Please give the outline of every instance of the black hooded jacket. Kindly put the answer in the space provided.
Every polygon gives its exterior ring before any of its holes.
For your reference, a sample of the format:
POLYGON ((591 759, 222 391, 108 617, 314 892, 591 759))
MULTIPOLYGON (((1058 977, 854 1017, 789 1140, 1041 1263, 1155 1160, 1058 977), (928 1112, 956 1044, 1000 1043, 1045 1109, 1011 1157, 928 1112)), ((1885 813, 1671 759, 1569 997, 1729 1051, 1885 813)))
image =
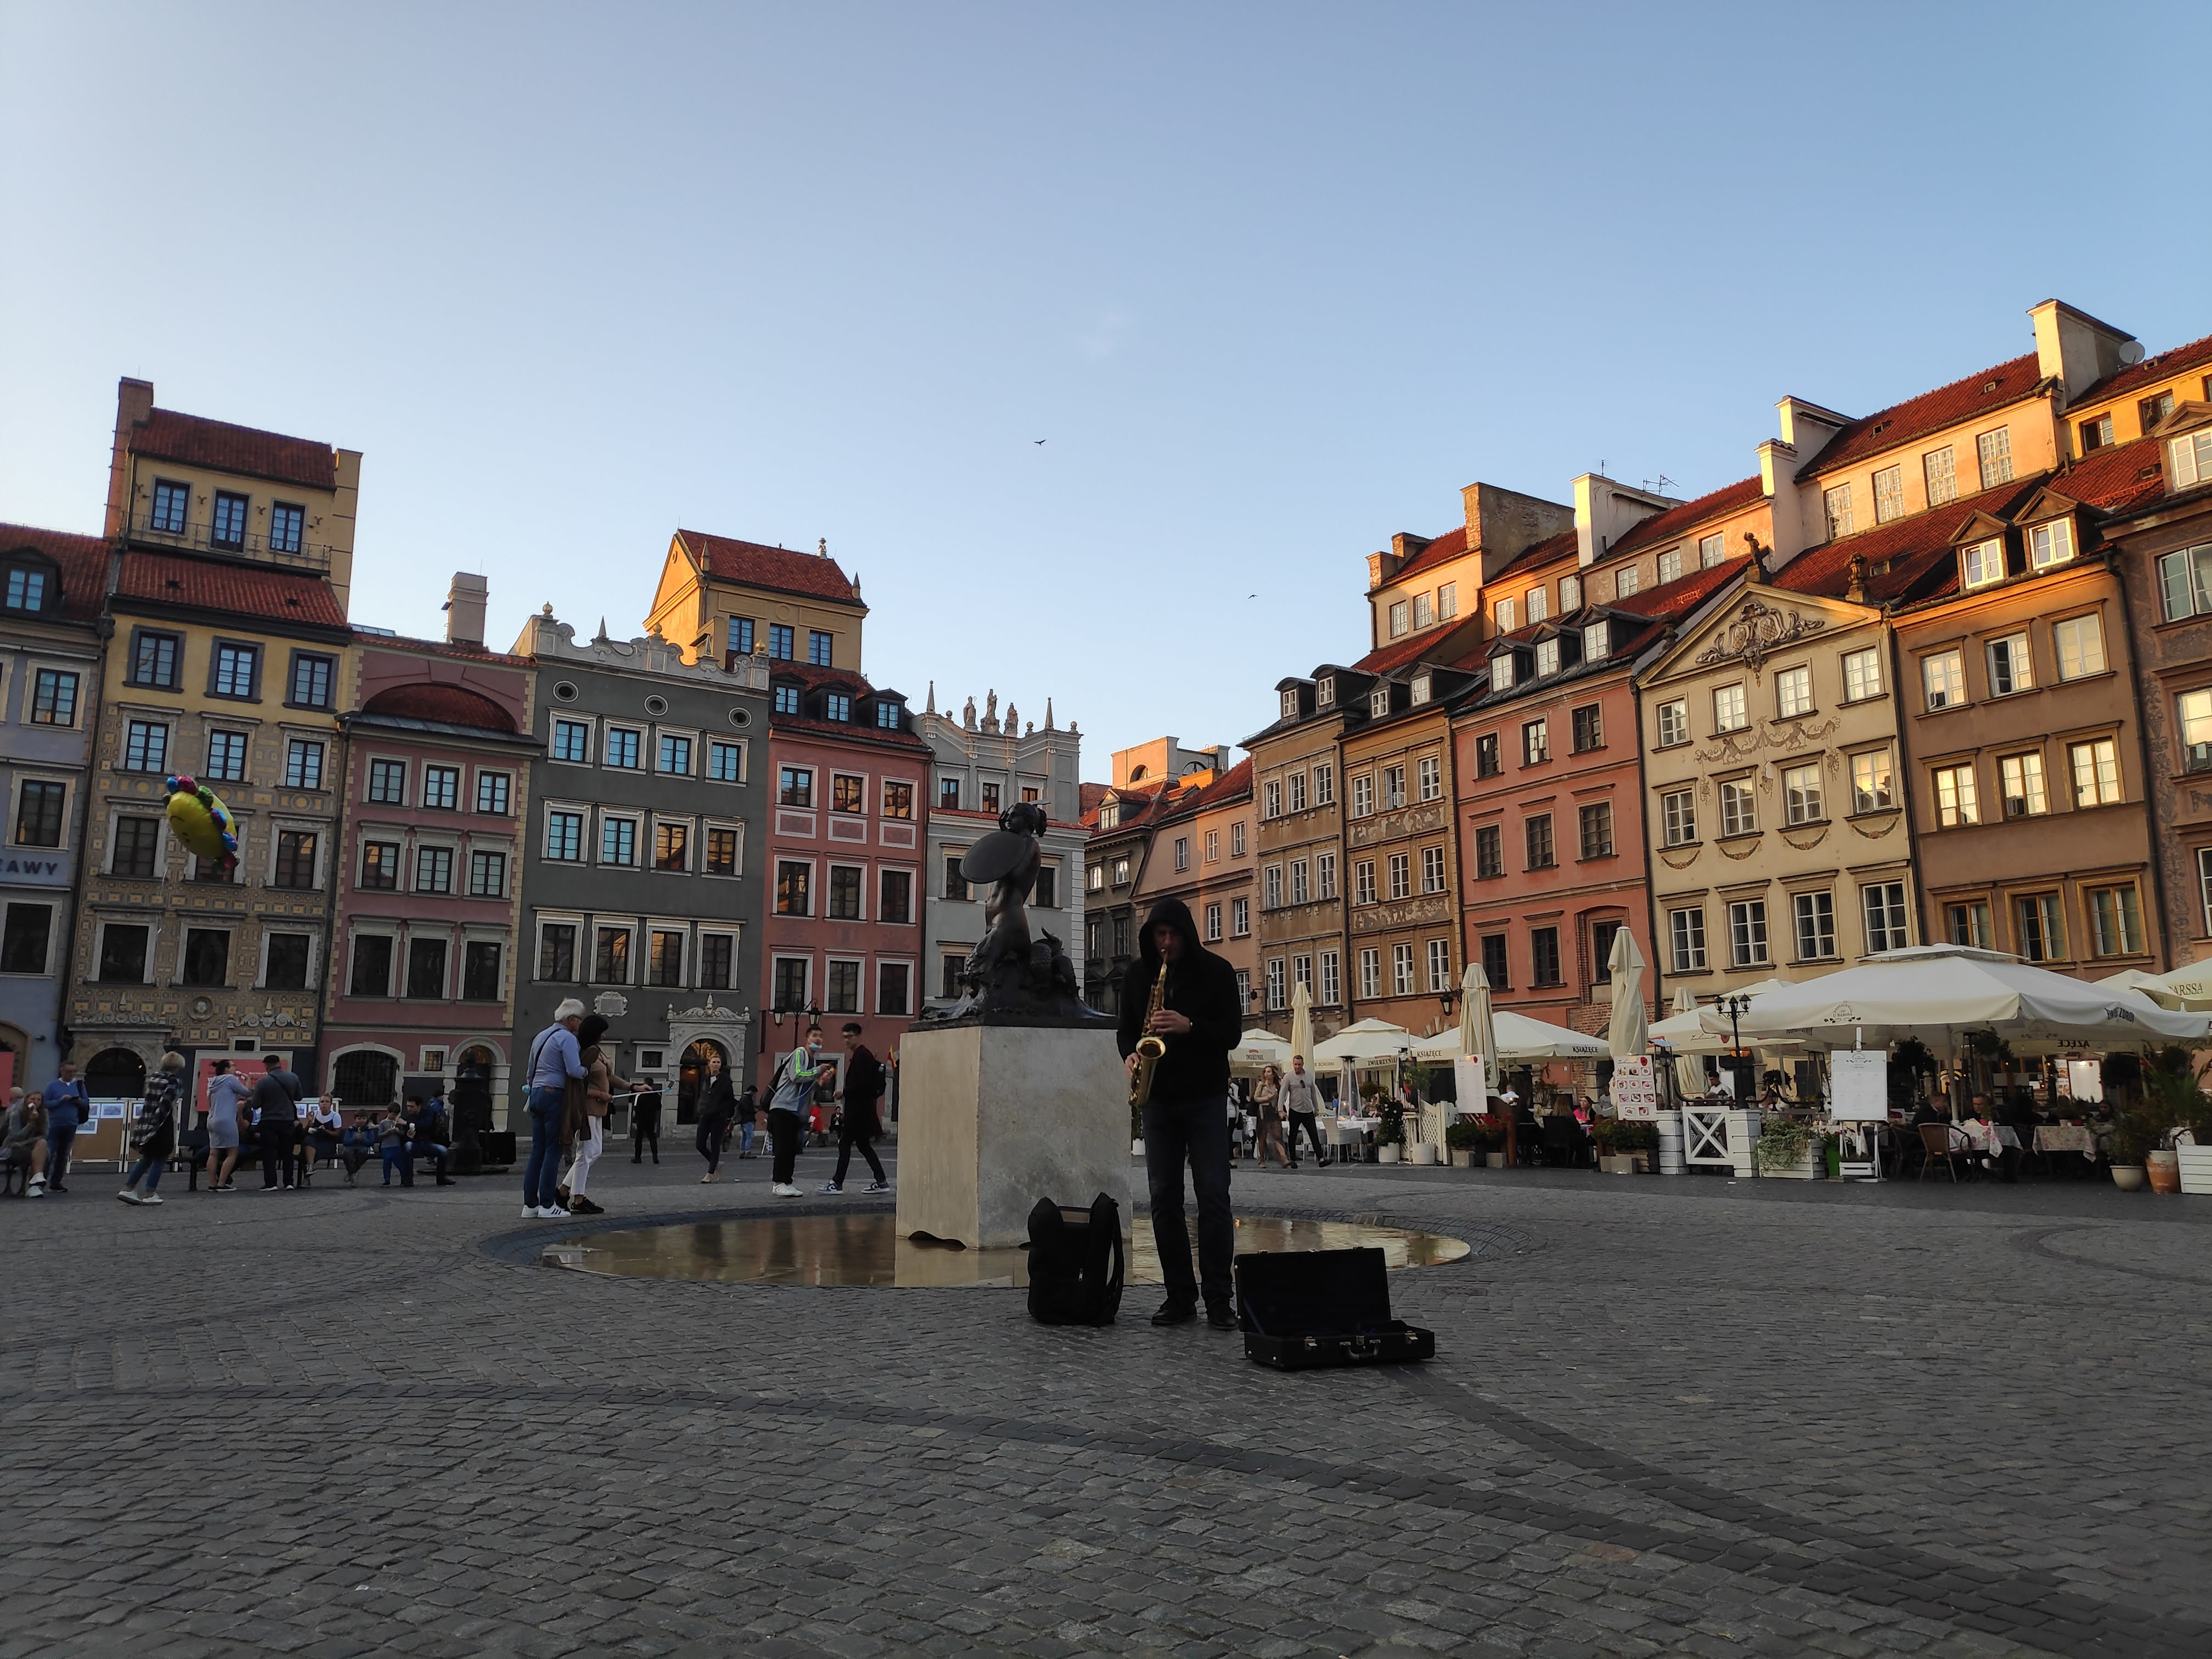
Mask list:
POLYGON ((1141 930, 1139 957, 1126 970, 1117 1032, 1120 1052, 1125 1056, 1133 1052, 1143 1029, 1154 979, 1162 963, 1152 931, 1163 922, 1176 928, 1182 939, 1181 955, 1170 969, 1164 1006, 1192 1021, 1190 1032, 1165 1037, 1165 1050, 1155 1071, 1152 1098, 1164 1102, 1225 1097, 1229 1083, 1229 1055, 1242 1035, 1243 1012, 1234 971, 1223 958, 1202 948, 1190 911, 1179 901, 1169 899, 1156 903, 1141 930))

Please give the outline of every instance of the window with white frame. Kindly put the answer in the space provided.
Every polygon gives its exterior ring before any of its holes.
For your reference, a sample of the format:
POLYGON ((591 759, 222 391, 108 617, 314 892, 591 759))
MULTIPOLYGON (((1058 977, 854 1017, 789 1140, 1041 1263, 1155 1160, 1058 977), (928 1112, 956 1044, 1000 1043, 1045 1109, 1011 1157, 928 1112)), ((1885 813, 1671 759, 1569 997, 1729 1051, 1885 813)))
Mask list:
POLYGON ((1547 589, 1540 586, 1528 591, 1525 597, 1525 610, 1526 620, 1530 625, 1544 621, 1548 614, 1547 589))
POLYGON ((1409 942, 1392 945, 1392 981, 1394 995, 1403 996, 1413 994, 1415 991, 1413 949, 1409 942))
POLYGON ((1400 853, 1389 854, 1387 860, 1389 875, 1388 896, 1394 901, 1402 900, 1411 896, 1411 854, 1400 853))
POLYGON ((2004 580, 2007 571, 2002 538, 1994 538, 1970 544, 1962 550, 1962 584, 1968 589, 1978 588, 2004 580))
POLYGON ((2066 953, 2062 896, 2056 892, 2018 896, 2014 902, 2016 952, 2032 963, 2064 959, 2066 953))
POLYGON ((1817 763, 1786 769, 1783 775, 1786 822, 1794 825, 1817 823, 1825 817, 1820 767, 1817 763))
POLYGON ((1307 808, 1307 775, 1303 770, 1289 772, 1284 778, 1285 810, 1291 812, 1302 812, 1307 808))
POLYGON ((1698 544, 1700 568, 1709 569, 1717 567, 1726 562, 1724 533, 1716 532, 1700 538, 1698 544))
POLYGON ((1905 510, 1901 465, 1893 465, 1875 472, 1873 478, 1875 523, 1883 524, 1902 516, 1905 510))
POLYGON ((1439 757, 1431 756, 1420 758, 1416 766, 1417 800, 1425 802, 1441 799, 1443 793, 1439 757))
POLYGON ((1434 614, 1432 597, 1427 593, 1415 595, 1413 603, 1413 623, 1415 629, 1425 629, 1433 624, 1434 614))
POLYGON ((1995 940, 1991 906, 1987 902, 1969 902, 1948 905, 1947 915, 1950 943, 1986 949, 1993 948, 1995 940))
POLYGON ((1796 957, 1800 961, 1818 961, 1836 956, 1832 895, 1826 890, 1796 894, 1791 897, 1796 957))
POLYGON ((1854 533, 1854 520, 1851 484, 1847 482, 1823 491, 1823 506, 1829 540, 1832 540, 1854 533))
POLYGON ((1447 992, 1451 988, 1449 944, 1446 939, 1437 939, 1427 941, 1426 949, 1429 990, 1431 994, 1447 992))
POLYGON ((1453 619, 1456 615, 1456 585, 1451 581, 1439 585, 1437 591, 1437 615, 1440 620, 1453 619))
POLYGON ((2212 933, 2212 848, 2199 848, 2197 855, 2201 910, 2208 933, 2212 933))
POLYGON ((1962 650, 1957 648, 1934 653, 1923 659, 1923 684, 1927 708, 1930 712, 1960 705, 1966 701, 1962 650))
POLYGON ((2060 621, 2053 626, 2053 641, 2059 678, 2063 682, 2105 672, 2106 663, 2101 635, 2100 617, 2094 613, 2060 621))
POLYGON ((1513 653, 1509 651, 1498 653, 1490 659, 1491 685, 1493 690, 1510 689, 1515 684, 1516 669, 1513 653))
POLYGON ((1439 893, 1445 890, 1445 853, 1441 846, 1421 848, 1421 890, 1425 893, 1439 893))
POLYGON ((1842 663, 1846 702, 1857 702, 1880 695, 1884 686, 1878 649, 1868 648, 1844 653, 1842 663))
POLYGON ((1286 720, 1295 720, 1298 714, 1298 695, 1295 687, 1283 689, 1280 694, 1280 718, 1286 720))
POLYGON ((1852 810, 1856 813, 1889 809, 1894 805, 1892 757, 1888 748, 1857 753, 1850 757, 1853 793, 1852 810))
POLYGON ((1608 658, 1610 651, 1610 623, 1601 620, 1585 625, 1582 630, 1583 653, 1585 662, 1595 662, 1608 658))
POLYGON ((1333 677, 1328 677, 1316 681, 1316 699, 1317 708, 1324 708, 1335 706, 1335 684, 1333 677))
POLYGON ((1385 768, 1383 775, 1383 805, 1387 811, 1402 808, 1406 804, 1406 785, 1405 769, 1401 764, 1385 768))
POLYGON ((1931 508, 1955 499, 1957 492, 1954 454, 1952 447, 1947 446, 1923 454, 1923 464, 1928 504, 1931 508))
POLYGON ((1431 677, 1426 672, 1415 676, 1411 683, 1409 692, 1409 705, 1416 707, 1425 705, 1431 700, 1432 687, 1431 677))
POLYGON ((1661 796, 1663 841, 1669 847, 1686 845, 1697 840, 1697 827, 1693 790, 1686 788, 1665 792, 1661 796))
POLYGON ((2179 491, 2212 480, 2212 426, 2172 438, 2167 446, 2169 490, 2179 491))
POLYGON ((1218 943, 1222 938, 1222 905, 1219 902, 1208 902, 1204 908, 1203 920, 1206 941, 1209 943, 1218 943))
POLYGON ((1978 435, 1976 441, 1982 490, 1990 489, 2011 480, 2014 476, 2008 428, 2001 428, 1978 435))
POLYGON ((1270 957, 1265 964, 1265 979, 1267 1006, 1270 1012, 1281 1010, 1286 1003, 1285 961, 1280 957, 1270 957))
POLYGON ((1662 586, 1680 580, 1684 573, 1685 555, 1683 549, 1676 548, 1663 551, 1656 556, 1656 576, 1658 584, 1662 586))
POLYGON ((1281 866, 1270 864, 1263 871, 1264 908, 1269 909, 1280 908, 1283 903, 1283 873, 1281 866))
POLYGON ((1321 852, 1315 858, 1315 870, 1317 897, 1322 900, 1334 899, 1337 896, 1337 855, 1332 852, 1321 852))
POLYGON ((1315 765, 1313 772, 1313 800, 1316 806, 1333 805, 1335 800, 1334 790, 1334 768, 1329 763, 1319 763, 1315 765))
POLYGON ((1640 590, 1639 568, 1632 562, 1621 567, 1616 573, 1614 578, 1614 593, 1616 600, 1625 599, 1633 596, 1640 590))
POLYGON ((1516 603, 1512 599, 1500 599, 1496 606, 1494 626, 1496 631, 1501 634, 1513 632, 1517 626, 1516 603))
POLYGON ((2008 819, 2045 815, 2049 811, 2043 757, 2038 750, 1999 757, 2001 793, 2004 815, 2008 819))
POLYGON ((1394 639, 1404 635, 1409 629, 1409 615, 1407 602, 1400 601, 1389 605, 1388 614, 1389 636, 1394 639))
POLYGON ((1681 974, 1704 971, 1707 965, 1703 911, 1701 906, 1671 909, 1668 913, 1670 950, 1673 972, 1681 974))
POLYGON ((1310 860, 1301 858, 1291 860, 1288 866, 1289 877, 1290 902, 1294 904, 1304 904, 1310 899, 1310 860))
POLYGON ((2143 935, 2138 893, 2133 883, 2119 885, 2087 888, 2084 895, 2090 923, 2093 951, 2099 957, 2140 954, 2142 949, 2143 935))
POLYGON ((1250 930, 1249 898, 1239 896, 1231 901, 1231 912, 1232 937, 1243 938, 1249 935, 1250 930))
POLYGON ((1992 639, 1987 645, 1988 669, 1991 696, 2001 696, 2034 687, 2032 657, 2027 634, 2021 632, 1992 639))
POLYGON ((1684 744, 1691 740, 1686 700, 1676 698, 1660 702, 1656 710, 1656 741, 1659 747, 1668 747, 1684 744))
POLYGON ((1376 868, 1374 861, 1370 859, 1355 861, 1355 881, 1354 902, 1360 905, 1370 905, 1376 902, 1376 868))
POLYGON ((2029 562, 2033 570, 2044 570, 2070 561, 2075 555, 2071 519, 2062 518, 2031 528, 2028 536, 2029 562))
POLYGON ((1389 703, 1389 690, 1388 682, 1380 682, 1370 690, 1369 699, 1369 711, 1371 717, 1378 718, 1387 716, 1390 711, 1389 703))
POLYGON ((1566 575, 1560 578, 1560 610, 1563 616, 1568 615, 1581 608, 1583 601, 1582 579, 1577 575, 1566 575))
POLYGON ((1730 954, 1731 966, 1739 969, 1766 965, 1769 961, 1766 908, 1764 900, 1746 900, 1729 902, 1729 908, 1730 954))
POLYGON ((1263 818, 1273 819, 1282 815, 1282 793, 1279 781, 1269 780, 1263 784, 1262 793, 1263 818))
POLYGON ((1902 949, 1911 945, 1904 884, 1900 882, 1871 884, 1861 889, 1867 949, 1870 952, 1902 949))
POLYGON ((1540 719, 1524 723, 1522 728, 1522 766, 1533 766, 1549 760, 1547 719, 1540 719))
POLYGON ((1203 842, 1203 860, 1208 864, 1219 861, 1219 831, 1210 830, 1205 832, 1203 842))
POLYGON ((1361 950, 1358 956, 1359 995, 1362 999, 1371 1000, 1381 997, 1380 948, 1368 947, 1361 950))
POLYGON ((1340 957, 1336 950, 1326 950, 1320 953, 1320 977, 1317 994, 1320 1004, 1324 1006, 1336 1006, 1340 998, 1340 957))
POLYGON ((1782 719, 1802 717, 1814 712, 1811 669, 1805 665, 1779 671, 1775 677, 1778 713, 1782 719))
POLYGON ((2165 556, 2157 561, 2165 619, 2171 622, 2194 615, 2212 613, 2212 544, 2205 544, 2165 556))
POLYGON ((2212 770, 2212 690, 2198 690, 2180 694, 2176 700, 2177 723, 2185 771, 2192 774, 2212 770))
POLYGON ((1745 687, 1741 683, 1714 688, 1712 696, 1716 730, 1723 733, 1741 729, 1747 725, 1747 709, 1745 687))
POLYGON ((1231 857, 1242 858, 1246 852, 1246 825, 1243 820, 1232 822, 1231 828, 1231 857))
POLYGON ((1755 789, 1750 779, 1724 782, 1718 786, 1721 832, 1723 837, 1755 833, 1758 829, 1755 789))

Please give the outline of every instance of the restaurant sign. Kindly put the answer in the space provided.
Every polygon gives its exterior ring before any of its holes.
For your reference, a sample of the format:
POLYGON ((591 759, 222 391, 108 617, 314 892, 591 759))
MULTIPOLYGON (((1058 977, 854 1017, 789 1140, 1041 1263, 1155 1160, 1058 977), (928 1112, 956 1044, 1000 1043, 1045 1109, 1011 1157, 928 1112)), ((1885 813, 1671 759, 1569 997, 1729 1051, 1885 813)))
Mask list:
POLYGON ((73 882, 74 854, 64 852, 31 852, 12 848, 0 856, 0 885, 68 889, 73 882))
POLYGON ((1656 1121, 1659 1109, 1652 1058, 1648 1054, 1638 1054, 1614 1060, 1610 1088, 1616 1117, 1625 1121, 1656 1121))

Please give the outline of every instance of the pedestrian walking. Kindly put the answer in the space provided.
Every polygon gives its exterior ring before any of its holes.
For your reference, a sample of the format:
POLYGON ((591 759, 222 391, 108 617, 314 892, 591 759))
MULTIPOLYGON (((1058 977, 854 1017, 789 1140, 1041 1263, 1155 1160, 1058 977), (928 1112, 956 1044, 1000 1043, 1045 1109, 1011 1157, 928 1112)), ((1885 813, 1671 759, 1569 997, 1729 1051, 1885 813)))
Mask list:
POLYGON ((74 1141, 80 1127, 90 1118, 90 1103, 84 1085, 77 1079, 75 1063, 64 1060, 58 1066, 57 1078, 46 1084, 40 1094, 47 1115, 46 1190, 57 1194, 67 1194, 66 1180, 74 1141))
POLYGON ((614 1074, 611 1058, 601 1043, 609 1024, 606 1018, 594 1013, 583 1020, 577 1036, 586 1074, 581 1100, 574 1106, 572 1143, 575 1152, 563 1200, 570 1214, 601 1214, 605 1210, 586 1196, 590 1171, 605 1148, 605 1127, 614 1093, 631 1086, 614 1074))
POLYGON ((728 1129, 738 1109, 735 1093, 719 1053, 710 1053, 707 1060, 707 1073, 698 1091, 696 1149, 707 1162, 707 1173, 701 1178, 702 1185, 715 1182, 728 1129))
POLYGON ((241 1120, 240 1114, 250 1091, 248 1084, 233 1071, 231 1060, 220 1058, 213 1062, 213 1072, 208 1081, 209 1182, 207 1189, 210 1193, 234 1191, 235 1171, 240 1155, 241 1120))
POLYGON ((131 1140, 139 1156, 118 1196, 120 1200, 136 1205, 162 1203, 156 1188, 167 1161, 175 1152, 178 1115, 183 1094, 182 1082, 185 1062, 181 1054, 173 1051, 164 1053, 151 1079, 131 1140))
POLYGON ((857 1022, 847 1022, 842 1030, 848 1055, 840 1096, 842 1106, 838 1162, 832 1180, 821 1190, 827 1194, 841 1194, 853 1152, 857 1146, 872 1173, 874 1181, 866 1191, 873 1195, 890 1192, 890 1187, 872 1143, 882 1133, 878 1107, 884 1090, 883 1067, 862 1041, 863 1029, 857 1022))
POLYGON ((282 1055, 272 1053, 264 1057, 264 1073, 253 1088, 252 1101, 259 1129, 264 1191, 279 1188, 295 1188, 299 1136, 298 1106, 305 1093, 299 1078, 285 1067, 282 1055))
POLYGON ((644 1152, 649 1143, 653 1164, 659 1164, 659 1142, 663 1103, 659 1091, 650 1083, 641 1081, 631 1107, 631 1133, 634 1164, 641 1163, 644 1152))
POLYGON ((25 1175, 24 1196, 35 1198, 45 1196, 46 1161, 49 1155, 47 1115, 41 1095, 11 1088, 3 1130, 0 1133, 0 1159, 3 1159, 9 1182, 19 1168, 25 1175))
POLYGON ((809 1030, 802 1046, 786 1056, 773 1077, 769 1092, 767 1114, 774 1157, 771 1192, 779 1198, 801 1195, 794 1182, 796 1160, 819 1079, 818 1051, 822 1036, 818 1028, 809 1030))
POLYGON ((1202 1291, 1208 1323, 1222 1330, 1237 1328, 1231 1269, 1235 1226, 1230 1200, 1229 1131, 1224 1102, 1230 1087, 1228 1057, 1240 1034, 1243 1006, 1234 972, 1223 958, 1204 949, 1187 906, 1165 899, 1154 906, 1139 936, 1140 955, 1127 971, 1121 995, 1117 1043, 1133 1078, 1138 1067, 1138 1043, 1147 1037, 1161 1043, 1142 1114, 1152 1228, 1168 1297, 1152 1319, 1157 1325, 1178 1324, 1194 1319, 1202 1291), (1198 1209, 1199 1273, 1194 1273, 1185 1213, 1183 1167, 1188 1164, 1198 1209), (1151 1012, 1155 985, 1161 991, 1161 1006, 1151 1012))
POLYGON ((1329 1161, 1318 1132, 1317 1116, 1322 1103, 1317 1085, 1305 1070, 1304 1055, 1292 1054, 1291 1073, 1283 1079, 1279 1102, 1289 1124, 1288 1147, 1291 1168, 1297 1167, 1299 1137, 1303 1134, 1310 1144, 1316 1166, 1325 1166, 1329 1161))
POLYGON ((1279 1106, 1280 1082, 1277 1069, 1271 1064, 1265 1066, 1254 1093, 1260 1121, 1259 1151, 1255 1164, 1264 1169, 1270 1151, 1284 1167, 1292 1167, 1292 1160, 1283 1146, 1281 1110, 1279 1106))
POLYGON ((739 1158, 753 1158, 760 1155, 752 1149, 756 1138, 765 1142, 768 1128, 765 1109, 760 1102, 757 1086, 749 1080, 737 1099, 736 1115, 739 1136, 739 1158))
POLYGON ((531 1120, 532 1144, 525 1176, 522 1212, 526 1218, 562 1218, 568 1212, 556 1203, 562 1129, 570 1089, 580 1094, 586 1077, 576 1035, 585 1016, 584 1004, 573 997, 558 1004, 552 1023, 533 1040, 528 1066, 529 1091, 526 1099, 531 1120))

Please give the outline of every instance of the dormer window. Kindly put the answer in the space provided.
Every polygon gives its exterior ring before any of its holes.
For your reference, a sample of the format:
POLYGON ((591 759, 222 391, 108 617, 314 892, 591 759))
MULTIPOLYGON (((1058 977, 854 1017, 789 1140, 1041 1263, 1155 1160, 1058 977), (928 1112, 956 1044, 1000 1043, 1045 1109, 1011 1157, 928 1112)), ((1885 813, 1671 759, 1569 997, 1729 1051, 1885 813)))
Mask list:
POLYGON ((1335 687, 1334 678, 1330 677, 1321 679, 1316 684, 1316 706, 1320 708, 1334 707, 1335 701, 1335 687))
POLYGON ((1515 665, 1513 653, 1506 651, 1492 659, 1491 684, 1493 690, 1510 689, 1515 684, 1515 665))
POLYGON ((1410 702, 1413 706, 1425 705, 1431 699, 1432 684, 1430 674, 1423 673, 1413 679, 1411 685, 1410 702))
POLYGON ((848 694, 833 692, 825 696, 824 715, 830 720, 843 723, 849 722, 852 718, 853 698, 848 694))
POLYGON ((1538 678, 1556 673, 1560 666, 1560 650, 1559 640, 1554 637, 1540 641, 1535 647, 1535 672, 1538 678))
POLYGON ((2208 427, 2170 439, 2168 445, 2168 472, 2170 489, 2178 490, 2212 482, 2212 427, 2208 427))
POLYGON ((1972 544, 1964 550, 1962 555, 1963 585, 1970 589, 1984 586, 2002 580, 2006 573, 2002 538, 1997 538, 1972 544))
POLYGON ((1609 624, 1603 620, 1586 625, 1583 630, 1583 656, 1586 662, 1594 662, 1609 656, 1609 624))
POLYGON ((1405 601, 1392 603, 1389 609, 1389 635, 1394 639, 1404 635, 1408 630, 1408 606, 1405 601))
POLYGON ((1109 801, 1100 806, 1098 822, 1100 830, 1112 830, 1118 827, 1120 818, 1119 802, 1109 801))
POLYGON ((1582 582, 1579 576, 1570 575, 1560 578, 1560 605, 1563 617, 1580 609, 1583 603, 1582 582))
POLYGON ((9 565, 6 574, 5 609, 13 611, 36 613, 47 609, 56 587, 52 572, 27 563, 9 565))
POLYGON ((1283 689, 1280 694, 1280 718, 1286 720, 1295 719, 1298 713, 1298 695, 1295 687, 1283 689))
POLYGON ((775 714, 796 716, 799 712, 799 690, 796 685, 786 684, 775 686, 773 693, 773 707, 775 714))
POLYGON ((2070 561, 2075 553, 2072 524, 2069 519, 2062 518, 2034 527, 2029 532, 2029 550, 2031 567, 2039 572, 2070 561))
POLYGON ((902 705, 895 699, 878 700, 875 706, 875 724, 879 728, 889 730, 900 729, 902 705))
POLYGON ((1378 684, 1370 692, 1369 698, 1369 711, 1371 717, 1381 717, 1388 715, 1390 711, 1389 687, 1387 682, 1378 684))

